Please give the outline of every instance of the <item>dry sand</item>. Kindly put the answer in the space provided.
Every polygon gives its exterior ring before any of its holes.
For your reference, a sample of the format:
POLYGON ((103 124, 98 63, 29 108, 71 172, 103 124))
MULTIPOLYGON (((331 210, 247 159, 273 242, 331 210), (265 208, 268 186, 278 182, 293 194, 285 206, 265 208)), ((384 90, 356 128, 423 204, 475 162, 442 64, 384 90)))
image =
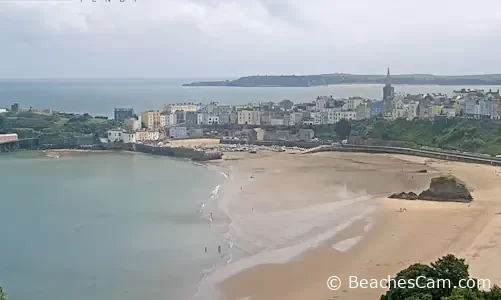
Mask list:
POLYGON ((314 234, 309 229, 325 226, 338 226, 334 219, 339 218, 341 223, 360 213, 364 218, 355 219, 333 237, 315 240, 307 251, 294 260, 286 262, 296 252, 276 252, 274 256, 263 257, 263 264, 243 270, 219 283, 226 299, 313 299, 317 300, 338 299, 377 299, 385 290, 369 289, 349 289, 347 282, 348 276, 371 279, 383 279, 416 262, 428 263, 447 253, 452 253, 466 258, 473 276, 490 279, 492 283, 501 284, 501 260, 498 254, 501 249, 501 215, 496 214, 501 208, 500 201, 496 198, 501 192, 500 168, 479 165, 440 161, 399 155, 380 155, 328 152, 312 154, 298 154, 263 152, 258 154, 240 153, 227 153, 223 165, 229 168, 233 191, 225 190, 226 200, 221 205, 232 217, 233 229, 246 238, 246 247, 256 252, 283 247, 291 248, 304 240, 310 241, 314 234), (419 192, 427 187, 431 178, 444 173, 452 173, 473 189, 473 204, 398 200, 386 199, 387 195, 394 192, 409 191, 419 192), (344 283, 338 291, 330 291, 326 285, 327 277, 337 275, 344 283), (363 210, 368 207, 377 208, 371 214, 363 210), (416 173, 425 167, 429 173, 416 173), (351 199, 358 199, 355 203, 345 204, 351 199), (404 213, 398 212, 403 206, 408 210, 404 213))

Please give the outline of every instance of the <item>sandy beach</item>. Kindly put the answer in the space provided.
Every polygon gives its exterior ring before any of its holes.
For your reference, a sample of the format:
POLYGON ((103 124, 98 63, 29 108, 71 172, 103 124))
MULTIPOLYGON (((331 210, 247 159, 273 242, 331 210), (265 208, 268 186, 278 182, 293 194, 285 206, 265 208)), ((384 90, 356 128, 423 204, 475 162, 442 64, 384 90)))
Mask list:
POLYGON ((501 233, 501 203, 496 197, 501 191, 499 172, 501 168, 397 155, 380 155, 328 152, 312 154, 264 152, 254 153, 227 153, 220 164, 228 169, 231 183, 222 187, 220 207, 231 217, 230 233, 235 237, 236 245, 249 253, 249 257, 228 265, 225 269, 212 275, 212 283, 217 283, 225 299, 378 299, 385 291, 381 289, 352 289, 346 284, 349 276, 370 279, 383 279, 416 262, 428 263, 449 252, 467 258, 472 276, 488 279, 493 283, 501 284, 501 276, 497 271, 501 265, 497 255, 501 247, 501 241, 497 238, 501 233), (386 199, 388 195, 395 192, 409 191, 420 192, 428 187, 430 179, 440 174, 453 174, 468 185, 474 198, 473 204, 386 199), (336 275, 344 282, 338 291, 330 291, 326 285, 327 278, 336 275), (407 213, 399 212, 399 208, 407 208, 407 213), (417 173, 424 168, 428 173, 417 173))

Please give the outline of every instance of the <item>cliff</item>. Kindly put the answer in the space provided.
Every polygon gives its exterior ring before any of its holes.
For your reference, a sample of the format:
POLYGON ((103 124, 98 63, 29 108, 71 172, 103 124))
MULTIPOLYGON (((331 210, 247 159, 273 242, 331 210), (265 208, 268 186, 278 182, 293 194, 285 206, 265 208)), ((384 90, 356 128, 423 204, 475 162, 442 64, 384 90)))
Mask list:
MULTIPOLYGON (((217 86, 240 87, 305 87, 326 85, 347 84, 386 84, 386 75, 357 75, 336 73, 338 74, 308 75, 302 75, 298 76, 294 75, 268 76, 247 76, 234 80, 197 82, 183 84, 183 86, 217 86)), ((476 75, 442 76, 427 74, 405 74, 401 75, 392 75, 392 84, 425 85, 429 84, 440 85, 501 85, 501 75, 497 74, 476 75)))

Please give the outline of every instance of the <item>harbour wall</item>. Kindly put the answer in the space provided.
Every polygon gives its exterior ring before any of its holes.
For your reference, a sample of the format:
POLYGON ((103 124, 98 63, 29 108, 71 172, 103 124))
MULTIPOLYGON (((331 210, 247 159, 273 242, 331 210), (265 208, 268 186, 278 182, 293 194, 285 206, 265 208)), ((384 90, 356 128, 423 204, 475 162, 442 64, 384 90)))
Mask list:
POLYGON ((212 152, 198 151, 190 148, 172 147, 161 147, 142 144, 128 144, 123 146, 128 150, 156 155, 160 155, 167 156, 187 158, 197 161, 205 161, 218 159, 222 159, 222 153, 218 152, 212 152))

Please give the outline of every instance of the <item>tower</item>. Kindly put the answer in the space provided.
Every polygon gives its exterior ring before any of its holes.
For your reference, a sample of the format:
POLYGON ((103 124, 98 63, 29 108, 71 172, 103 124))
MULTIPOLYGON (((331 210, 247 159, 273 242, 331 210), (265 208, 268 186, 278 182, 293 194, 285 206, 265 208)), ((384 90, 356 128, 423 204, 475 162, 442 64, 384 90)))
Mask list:
POLYGON ((388 113, 392 111, 393 107, 394 89, 394 88, 391 84, 390 67, 389 69, 389 65, 387 71, 386 83, 384 87, 383 86, 383 91, 384 113, 388 113))

